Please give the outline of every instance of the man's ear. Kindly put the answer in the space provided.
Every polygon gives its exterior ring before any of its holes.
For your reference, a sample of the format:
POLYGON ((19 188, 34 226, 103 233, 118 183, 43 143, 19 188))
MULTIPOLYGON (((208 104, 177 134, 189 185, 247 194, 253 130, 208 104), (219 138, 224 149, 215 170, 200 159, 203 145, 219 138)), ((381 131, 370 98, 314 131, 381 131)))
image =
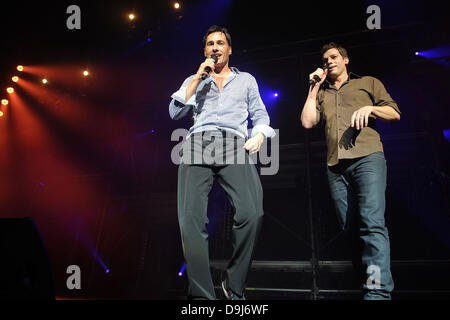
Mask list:
POLYGON ((349 63, 349 58, 347 57, 343 59, 345 60, 344 61, 345 65, 348 65, 349 63))

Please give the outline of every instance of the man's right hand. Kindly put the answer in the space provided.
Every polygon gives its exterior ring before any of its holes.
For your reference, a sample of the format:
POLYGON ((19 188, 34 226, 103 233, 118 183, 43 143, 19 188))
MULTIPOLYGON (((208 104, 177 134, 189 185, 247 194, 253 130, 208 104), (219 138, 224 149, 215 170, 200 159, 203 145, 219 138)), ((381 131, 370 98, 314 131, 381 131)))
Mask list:
POLYGON ((197 87, 198 87, 202 80, 202 75, 206 67, 209 66, 213 71, 215 68, 215 63, 214 59, 210 58, 206 58, 205 60, 200 66, 196 74, 193 78, 188 85, 186 89, 186 93, 185 100, 186 102, 193 96, 196 91, 197 87))
POLYGON ((310 80, 316 75, 321 79, 313 86, 309 86, 308 96, 303 107, 301 115, 301 121, 304 128, 309 129, 313 128, 318 122, 319 116, 316 106, 316 100, 320 85, 324 82, 326 78, 328 73, 328 69, 324 70, 319 68, 308 76, 310 80))
POLYGON ((319 76, 320 80, 319 82, 315 83, 314 88, 319 87, 324 82, 326 78, 328 73, 328 69, 324 70, 320 68, 317 68, 316 71, 310 74, 309 77, 310 80, 314 78, 314 74, 315 75, 319 76))
POLYGON ((210 67, 214 72, 215 67, 215 63, 214 59, 210 58, 206 58, 205 60, 200 66, 196 74, 195 78, 200 80, 203 73, 204 72, 206 67, 210 67))

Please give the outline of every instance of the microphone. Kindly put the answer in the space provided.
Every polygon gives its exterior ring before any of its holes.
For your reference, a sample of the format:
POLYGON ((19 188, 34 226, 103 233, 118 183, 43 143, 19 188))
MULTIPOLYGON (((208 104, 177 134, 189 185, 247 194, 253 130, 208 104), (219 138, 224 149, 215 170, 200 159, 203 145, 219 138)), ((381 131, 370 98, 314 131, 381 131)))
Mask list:
MULTIPOLYGON (((204 80, 208 77, 209 77, 209 74, 212 70, 208 65, 204 70, 201 76, 201 79, 204 80)), ((218 59, 218 57, 216 56, 211 56, 212 60, 213 59, 215 64, 217 63, 218 59)))
MULTIPOLYGON (((313 86, 321 80, 319 76, 318 75, 314 75, 312 79, 309 80, 309 86, 313 86)), ((323 69, 324 71, 329 69, 329 65, 327 65, 329 64, 325 65, 323 69)))

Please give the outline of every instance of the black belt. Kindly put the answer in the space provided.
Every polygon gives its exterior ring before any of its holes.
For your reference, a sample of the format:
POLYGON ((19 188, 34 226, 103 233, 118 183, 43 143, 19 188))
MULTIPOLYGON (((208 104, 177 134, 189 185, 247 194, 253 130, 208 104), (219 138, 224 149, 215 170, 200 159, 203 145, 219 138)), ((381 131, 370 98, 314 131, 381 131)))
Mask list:
POLYGON ((224 137, 233 138, 243 139, 243 137, 239 135, 229 131, 225 130, 206 130, 208 131, 196 132, 198 133, 193 133, 193 135, 197 136, 201 135, 203 137, 219 137, 226 138, 224 137))

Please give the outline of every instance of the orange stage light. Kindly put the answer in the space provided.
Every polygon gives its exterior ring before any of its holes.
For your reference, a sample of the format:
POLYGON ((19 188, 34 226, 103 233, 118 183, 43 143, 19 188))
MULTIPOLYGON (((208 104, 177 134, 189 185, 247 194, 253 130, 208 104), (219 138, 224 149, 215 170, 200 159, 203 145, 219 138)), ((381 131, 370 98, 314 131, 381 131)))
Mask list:
POLYGON ((135 19, 135 15, 131 13, 131 14, 128 15, 129 20, 134 20, 135 19))
POLYGON ((43 80, 42 78, 42 83, 45 84, 49 83, 48 82, 48 80, 44 78, 43 80))
POLYGON ((89 73, 86 69, 83 73, 83 74, 85 77, 89 75, 89 73))
POLYGON ((1 110, 0 113, 0 117, 3 117, 4 114, 1 110))
POLYGON ((24 69, 22 65, 18 65, 17 68, 18 71, 23 71, 23 69, 24 69))
POLYGON ((2 105, 7 106, 9 103, 10 102, 6 99, 2 99, 1 102, 2 105))
POLYGON ((12 79, 13 82, 18 82, 19 81, 19 77, 17 76, 13 76, 12 79))
POLYGON ((6 91, 11 94, 12 93, 14 92, 14 88, 10 87, 8 87, 6 91))
POLYGON ((177 9, 181 8, 180 7, 180 3, 179 2, 175 2, 174 4, 174 8, 177 9))

